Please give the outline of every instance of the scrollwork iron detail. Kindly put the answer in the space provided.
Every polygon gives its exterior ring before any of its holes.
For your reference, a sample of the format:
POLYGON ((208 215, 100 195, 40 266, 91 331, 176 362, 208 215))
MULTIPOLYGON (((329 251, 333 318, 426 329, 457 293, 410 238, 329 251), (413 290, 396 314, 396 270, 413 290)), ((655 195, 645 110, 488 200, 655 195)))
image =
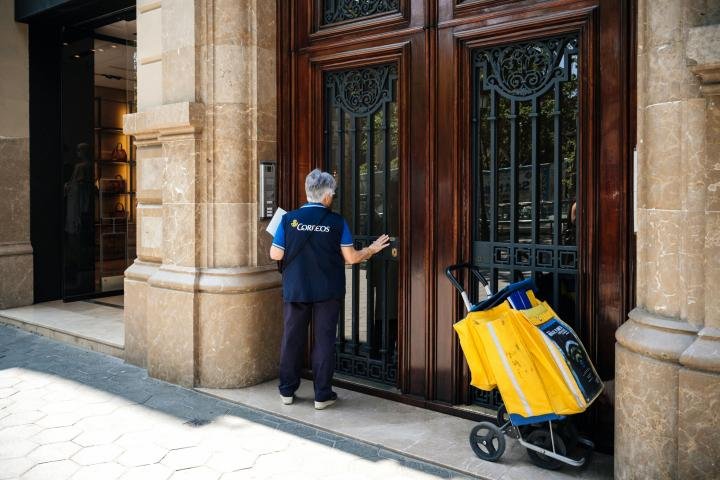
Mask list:
POLYGON ((377 14, 395 12, 399 11, 399 0, 324 0, 323 17, 323 25, 331 24, 351 20, 356 20, 365 17, 377 14))
POLYGON ((490 90, 494 90, 505 97, 520 101, 527 100, 542 95, 558 81, 567 81, 569 76, 568 55, 577 53, 577 37, 573 36, 561 37, 489 48, 476 51, 474 55, 475 65, 481 67, 484 72, 483 78, 484 88, 490 90))
POLYGON ((357 116, 372 114, 384 103, 392 100, 392 78, 397 76, 397 67, 393 64, 382 65, 328 73, 325 80, 327 86, 331 91, 331 100, 350 114, 357 116))

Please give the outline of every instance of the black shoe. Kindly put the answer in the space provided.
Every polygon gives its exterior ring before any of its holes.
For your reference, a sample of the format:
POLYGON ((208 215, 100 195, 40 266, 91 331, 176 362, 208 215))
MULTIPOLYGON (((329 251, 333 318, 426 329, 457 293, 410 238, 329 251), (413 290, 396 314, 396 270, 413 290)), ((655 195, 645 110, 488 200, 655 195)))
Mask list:
POLYGON ((314 404, 316 410, 321 410, 329 407, 333 405, 337 400, 337 394, 334 392, 332 392, 330 397, 328 400, 322 401, 315 401, 314 404))

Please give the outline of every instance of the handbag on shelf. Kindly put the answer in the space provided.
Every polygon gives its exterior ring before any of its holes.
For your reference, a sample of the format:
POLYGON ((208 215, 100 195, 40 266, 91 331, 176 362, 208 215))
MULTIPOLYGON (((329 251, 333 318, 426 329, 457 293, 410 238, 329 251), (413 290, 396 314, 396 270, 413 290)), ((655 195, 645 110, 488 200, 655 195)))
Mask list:
POLYGON ((125 205, 121 202, 117 202, 115 205, 114 210, 112 216, 114 218, 126 218, 127 212, 125 208, 125 205))
POLYGON ((104 192, 113 193, 124 193, 126 185, 125 184, 125 179, 120 174, 116 174, 114 178, 100 178, 100 187, 104 192))
POLYGON ((118 162, 127 162, 127 153, 124 149, 122 143, 118 143, 114 148, 111 153, 111 160, 118 162))

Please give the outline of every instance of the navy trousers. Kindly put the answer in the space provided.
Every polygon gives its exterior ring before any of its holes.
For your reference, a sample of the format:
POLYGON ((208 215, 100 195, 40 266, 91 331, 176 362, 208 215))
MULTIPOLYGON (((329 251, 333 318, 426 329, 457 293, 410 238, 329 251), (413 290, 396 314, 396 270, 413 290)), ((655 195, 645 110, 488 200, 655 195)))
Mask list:
POLYGON ((280 395, 291 397, 300 385, 300 376, 307 339, 308 327, 312 319, 314 335, 312 353, 312 367, 314 378, 315 401, 325 401, 330 399, 332 393, 331 384, 334 368, 334 353, 338 318, 341 300, 336 299, 312 303, 288 302, 284 303, 284 329, 281 347, 281 354, 279 370, 279 385, 280 395))

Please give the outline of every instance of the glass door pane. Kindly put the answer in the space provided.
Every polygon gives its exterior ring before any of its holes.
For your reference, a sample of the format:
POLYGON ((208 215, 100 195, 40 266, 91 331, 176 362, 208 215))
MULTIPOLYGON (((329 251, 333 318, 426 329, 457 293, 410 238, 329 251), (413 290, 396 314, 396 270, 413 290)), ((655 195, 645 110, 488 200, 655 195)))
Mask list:
MULTIPOLYGON (((579 208, 577 204, 578 168, 579 53, 577 34, 478 49, 473 52, 473 87, 472 144, 474 192, 473 262, 483 268, 494 292, 513 282, 532 276, 539 290, 540 298, 547 301, 580 334, 577 319, 577 296, 578 252, 576 232, 579 208)), ((484 394, 478 400, 490 407, 497 397, 484 394)))
POLYGON ((325 168, 335 176, 339 187, 332 208, 342 214, 350 226, 356 249, 365 247, 381 234, 388 233, 393 239, 392 246, 362 264, 346 267, 347 291, 344 307, 339 322, 336 350, 337 358, 336 367, 339 372, 392 385, 397 382, 397 291, 398 287, 397 262, 397 238, 399 227, 398 203, 399 177, 397 88, 397 68, 393 63, 327 73, 325 77, 326 98, 325 125, 325 168))
POLYGON ((94 104, 93 100, 94 70, 93 37, 83 32, 66 28, 64 32, 62 54, 62 85, 61 89, 62 141, 61 158, 62 166, 63 217, 62 226, 63 252, 63 299, 90 294, 95 291, 95 250, 94 246, 95 226, 96 190, 94 180, 95 141, 94 134, 94 104))
POLYGON ((132 11, 123 18, 97 28, 64 28, 61 99, 62 119, 63 205, 63 298, 67 300, 84 298, 122 291, 125 270, 135 257, 135 150, 130 137, 123 134, 123 115, 136 111, 135 24, 132 11))

